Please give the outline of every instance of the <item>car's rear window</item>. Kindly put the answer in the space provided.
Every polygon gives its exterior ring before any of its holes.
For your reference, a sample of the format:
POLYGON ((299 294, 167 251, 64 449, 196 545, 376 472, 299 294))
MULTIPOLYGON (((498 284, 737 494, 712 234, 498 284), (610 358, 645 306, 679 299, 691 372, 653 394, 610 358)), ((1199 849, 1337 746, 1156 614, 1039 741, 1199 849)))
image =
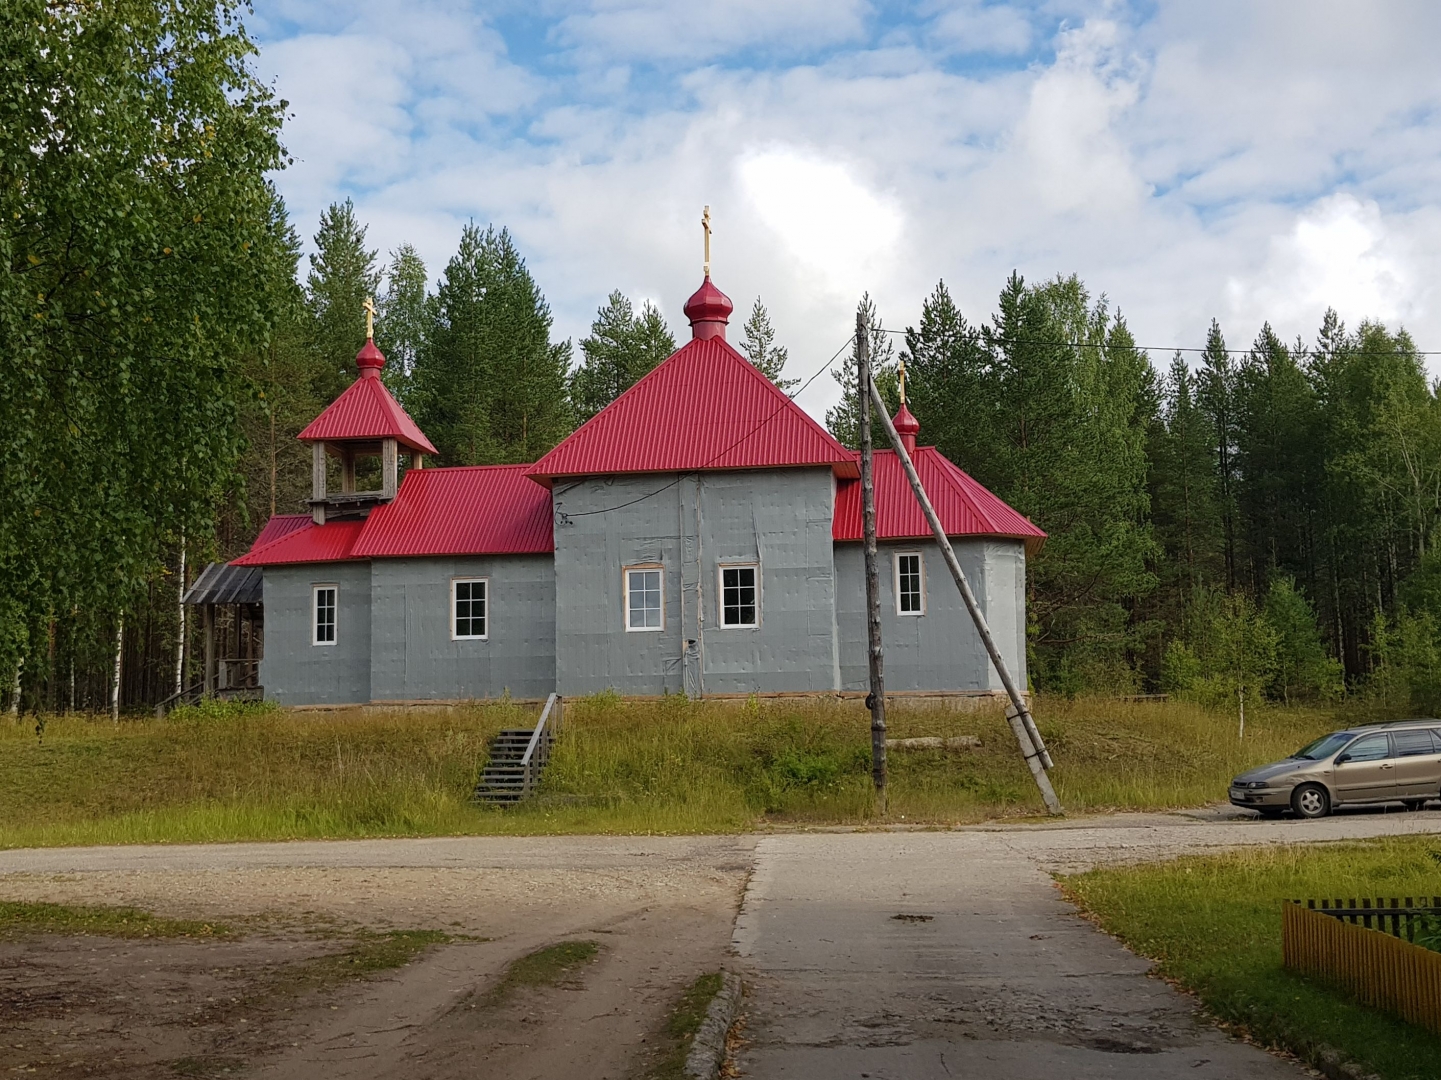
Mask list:
POLYGON ((1401 757, 1424 755, 1428 755, 1434 752, 1433 734, 1428 728, 1408 731, 1396 731, 1392 733, 1392 738, 1396 756, 1401 757))
POLYGON ((1293 756, 1298 759, 1319 760, 1330 756, 1338 751, 1350 741, 1354 736, 1348 733, 1340 732, 1327 735, 1302 748, 1293 756))

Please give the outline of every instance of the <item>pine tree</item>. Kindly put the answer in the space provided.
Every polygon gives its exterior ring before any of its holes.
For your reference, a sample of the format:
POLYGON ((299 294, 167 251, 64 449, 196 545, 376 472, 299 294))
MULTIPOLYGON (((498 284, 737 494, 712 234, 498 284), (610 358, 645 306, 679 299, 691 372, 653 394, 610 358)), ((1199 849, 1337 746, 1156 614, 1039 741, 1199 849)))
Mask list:
POLYGON ((984 483, 990 483, 996 434, 993 410, 996 398, 989 359, 979 331, 957 310, 943 280, 923 303, 919 327, 907 327, 903 355, 907 371, 908 406, 922 425, 921 436, 926 442, 935 444, 950 458, 984 483))
POLYGON ((445 465, 534 461, 573 429, 566 381, 571 352, 569 342, 550 342, 552 315, 507 230, 481 229, 472 222, 464 228, 457 254, 449 261, 433 303, 433 321, 413 368, 410 393, 418 423, 439 450, 445 465))
POLYGON ((1153 427, 1150 454, 1151 515, 1156 537, 1161 546, 1160 575, 1163 590, 1174 599, 1165 608, 1168 620, 1178 624, 1189 598, 1202 588, 1213 588, 1224 582, 1224 567, 1209 426, 1196 401, 1196 378, 1178 352, 1166 376, 1160 417, 1153 427))
POLYGON ((570 398, 577 421, 583 422, 608 405, 675 351, 675 341, 660 311, 647 300, 638 316, 630 299, 617 290, 611 293, 593 321, 590 335, 581 341, 582 363, 570 376, 570 398))
POLYGON ((381 276, 376 264, 377 251, 365 249, 366 227, 358 224, 351 199, 332 204, 321 217, 320 226, 314 238, 317 251, 310 256, 310 267, 305 294, 311 318, 313 347, 323 366, 318 388, 329 400, 337 396, 356 375, 354 359, 365 340, 365 299, 376 296, 381 276))
POLYGON ((428 281, 425 266, 416 249, 409 244, 404 244, 393 252, 386 276, 386 291, 379 301, 375 328, 377 345, 388 360, 381 374, 388 388, 403 405, 406 401, 410 378, 432 317, 427 289, 428 281))
POLYGON ((788 358, 788 349, 774 344, 775 333, 767 310, 758 295, 751 313, 744 327, 745 336, 741 350, 754 365, 775 385, 785 393, 801 383, 799 379, 782 379, 782 373, 788 358))
MULTIPOLYGON (((892 416, 899 408, 898 373, 892 336, 886 331, 868 291, 858 305, 858 310, 866 314, 869 328, 869 358, 873 379, 892 416)), ((857 346, 853 345, 851 353, 831 375, 841 388, 841 401, 826 412, 826 426, 839 442, 851 449, 859 448, 858 379, 857 375, 858 355, 857 346)), ((890 445, 881 419, 873 415, 872 440, 874 447, 883 448, 890 445)))
POLYGON ((1222 527, 1222 539, 1227 589, 1234 590, 1237 582, 1237 519, 1236 494, 1237 472, 1236 453, 1237 423, 1235 415, 1236 372, 1218 323, 1213 319, 1208 333, 1198 385, 1198 401, 1211 426, 1211 444, 1217 483, 1217 495, 1222 527))

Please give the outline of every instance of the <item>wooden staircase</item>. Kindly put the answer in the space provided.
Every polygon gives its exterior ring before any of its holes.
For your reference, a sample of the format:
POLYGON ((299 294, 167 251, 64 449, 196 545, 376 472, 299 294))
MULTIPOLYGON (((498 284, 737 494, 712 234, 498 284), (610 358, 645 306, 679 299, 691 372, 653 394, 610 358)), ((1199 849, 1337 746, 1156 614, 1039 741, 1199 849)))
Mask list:
POLYGON ((538 787, 561 724, 562 707, 559 695, 551 693, 534 729, 503 729, 491 740, 488 759, 475 790, 475 798, 480 801, 501 804, 515 803, 528 796, 538 787))

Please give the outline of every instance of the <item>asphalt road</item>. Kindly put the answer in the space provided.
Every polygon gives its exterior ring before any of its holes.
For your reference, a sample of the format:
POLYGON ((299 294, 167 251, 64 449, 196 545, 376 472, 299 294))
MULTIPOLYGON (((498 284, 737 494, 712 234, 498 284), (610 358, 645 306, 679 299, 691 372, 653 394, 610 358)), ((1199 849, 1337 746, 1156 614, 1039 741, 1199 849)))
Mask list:
POLYGON ((980 1080, 1189 1077, 1198 1080, 1276 1080, 1310 1075, 1297 1065, 1235 1040, 1195 1017, 1193 1002, 1147 974, 1149 965, 1085 922, 1058 896, 1047 871, 1217 847, 1441 831, 1441 814, 1340 816, 1321 822, 1194 821, 1167 816, 988 831, 789 835, 762 838, 732 943, 752 977, 747 1042, 738 1062, 743 1075, 774 1080, 927 1080, 956 1077, 980 1080))

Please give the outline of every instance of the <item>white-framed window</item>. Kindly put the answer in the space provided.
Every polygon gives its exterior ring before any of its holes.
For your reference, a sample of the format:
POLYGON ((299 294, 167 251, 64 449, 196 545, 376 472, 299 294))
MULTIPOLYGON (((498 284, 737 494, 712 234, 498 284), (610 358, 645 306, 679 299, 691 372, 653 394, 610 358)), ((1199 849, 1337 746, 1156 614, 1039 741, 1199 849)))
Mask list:
POLYGON ((721 626, 727 628, 753 628, 759 625, 759 570, 756 564, 723 564, 718 567, 720 596, 721 626))
POLYGON ((664 629, 663 584, 664 568, 656 564, 625 568, 623 573, 626 631, 660 631, 664 629))
POLYGON ((334 584, 315 584, 312 589, 313 602, 312 607, 312 644, 318 646, 336 644, 338 586, 334 584))
POLYGON ((894 556, 894 586, 897 615, 925 615, 924 561, 920 552, 897 552, 894 556))
POLYGON ((453 640, 470 639, 486 639, 488 635, 488 578, 453 578, 451 593, 451 627, 453 640))

